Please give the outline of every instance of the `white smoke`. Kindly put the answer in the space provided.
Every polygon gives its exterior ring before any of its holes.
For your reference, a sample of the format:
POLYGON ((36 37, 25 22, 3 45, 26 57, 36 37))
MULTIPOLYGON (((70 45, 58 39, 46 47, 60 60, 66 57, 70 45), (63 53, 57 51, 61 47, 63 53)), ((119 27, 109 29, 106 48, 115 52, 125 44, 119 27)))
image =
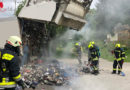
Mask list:
POLYGON ((130 0, 99 0, 100 3, 97 5, 97 11, 95 17, 96 17, 95 19, 97 23, 96 30, 94 31, 101 31, 105 33, 110 33, 118 23, 129 24, 128 20, 130 20, 130 15, 129 17, 130 11, 130 4, 129 6, 130 0))
MULTIPOLYGON (((130 14, 129 12, 126 12, 126 9, 130 8, 129 1, 130 3, 130 0, 104 0, 106 3, 99 9, 102 9, 101 13, 99 12, 96 15, 105 21, 105 24, 103 21, 102 23, 100 27, 100 28, 97 29, 93 31, 89 26, 87 23, 84 28, 80 31, 79 32, 75 31, 69 31, 63 37, 67 37, 68 33, 71 33, 71 37, 72 37, 76 34, 79 34, 83 36, 86 41, 91 39, 91 37, 96 37, 99 33, 100 38, 97 39, 101 39, 102 37, 102 35, 109 33, 113 30, 112 29, 118 28, 120 27, 119 25, 120 21, 122 23, 130 17, 128 17, 128 13, 130 14), (102 17, 102 15, 101 14, 103 14, 104 12, 104 17, 102 17), (103 6, 105 6, 108 8, 103 8, 103 6)), ((99 76, 101 77, 90 75, 83 75, 85 76, 76 77, 78 78, 71 79, 71 84, 69 88, 65 87, 55 88, 55 90, 116 90, 116 88, 114 88, 118 86, 113 87, 111 87, 112 83, 113 82, 109 81, 109 77, 107 81, 106 79, 105 81, 105 79, 106 77, 99 76), (103 83, 106 82, 107 82, 108 81, 108 83, 103 83)), ((89 24, 96 24, 94 23, 90 21, 89 24)), ((96 21, 97 23, 99 22, 97 21, 96 21)), ((71 46, 66 46, 69 47, 71 46)), ((121 23, 120 25, 122 25, 121 23)))

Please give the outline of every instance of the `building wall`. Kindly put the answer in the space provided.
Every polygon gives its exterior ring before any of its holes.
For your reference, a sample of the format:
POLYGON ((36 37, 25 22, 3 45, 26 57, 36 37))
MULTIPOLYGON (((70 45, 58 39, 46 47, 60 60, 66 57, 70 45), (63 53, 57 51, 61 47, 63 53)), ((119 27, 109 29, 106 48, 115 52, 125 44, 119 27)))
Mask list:
POLYGON ((20 32, 18 23, 17 19, 7 20, 9 19, 5 20, 0 20, 0 48, 3 48, 5 43, 9 36, 14 35, 20 36, 20 32))
POLYGON ((124 31, 120 31, 118 34, 118 41, 119 41, 127 45, 128 46, 129 46, 130 40, 130 30, 122 30, 124 31))
POLYGON ((107 41, 118 41, 118 34, 117 33, 113 36, 110 35, 112 34, 108 34, 107 37, 107 41))

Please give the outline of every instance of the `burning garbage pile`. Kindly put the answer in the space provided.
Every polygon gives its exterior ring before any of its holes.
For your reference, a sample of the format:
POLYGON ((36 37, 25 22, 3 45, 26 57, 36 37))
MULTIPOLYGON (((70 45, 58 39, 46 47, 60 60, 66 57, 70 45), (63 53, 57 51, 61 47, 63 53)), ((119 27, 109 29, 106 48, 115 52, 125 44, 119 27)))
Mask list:
POLYGON ((49 64, 48 67, 47 65, 45 69, 47 70, 44 70, 43 79, 43 83, 49 85, 57 85, 55 86, 66 84, 68 83, 66 83, 68 79, 68 75, 67 74, 63 68, 61 68, 59 64, 55 65, 57 64, 49 64))
POLYGON ((35 87, 39 84, 44 85, 42 84, 51 85, 59 86, 64 85, 69 85, 69 80, 73 78, 72 77, 78 76, 78 73, 77 75, 72 72, 76 71, 76 69, 68 67, 65 67, 61 65, 58 61, 55 60, 53 61, 52 62, 45 65, 46 64, 41 65, 43 64, 24 65, 21 70, 21 71, 24 81, 28 87, 28 88, 32 88, 35 89, 35 87))
POLYGON ((31 65, 24 65, 21 70, 21 73, 23 77, 23 79, 25 83, 27 88, 31 88, 35 89, 36 86, 41 82, 43 74, 42 71, 42 67, 41 66, 31 65))

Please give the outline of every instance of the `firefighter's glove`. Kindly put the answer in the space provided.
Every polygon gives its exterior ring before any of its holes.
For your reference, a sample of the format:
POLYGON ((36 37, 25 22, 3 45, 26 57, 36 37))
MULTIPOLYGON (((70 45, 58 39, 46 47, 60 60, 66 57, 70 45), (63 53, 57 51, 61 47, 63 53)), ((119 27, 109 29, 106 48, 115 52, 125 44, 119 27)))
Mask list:
POLYGON ((23 90, 26 88, 26 84, 22 81, 24 80, 19 80, 17 83, 18 85, 22 87, 23 90))

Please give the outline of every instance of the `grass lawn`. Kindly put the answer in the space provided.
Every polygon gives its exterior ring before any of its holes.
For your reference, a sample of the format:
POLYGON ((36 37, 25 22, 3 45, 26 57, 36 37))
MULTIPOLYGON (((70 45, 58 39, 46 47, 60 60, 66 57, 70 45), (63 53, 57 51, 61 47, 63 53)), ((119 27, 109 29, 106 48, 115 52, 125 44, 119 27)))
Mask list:
POLYGON ((127 57, 125 61, 128 62, 130 62, 130 47, 126 52, 126 57, 127 57))

